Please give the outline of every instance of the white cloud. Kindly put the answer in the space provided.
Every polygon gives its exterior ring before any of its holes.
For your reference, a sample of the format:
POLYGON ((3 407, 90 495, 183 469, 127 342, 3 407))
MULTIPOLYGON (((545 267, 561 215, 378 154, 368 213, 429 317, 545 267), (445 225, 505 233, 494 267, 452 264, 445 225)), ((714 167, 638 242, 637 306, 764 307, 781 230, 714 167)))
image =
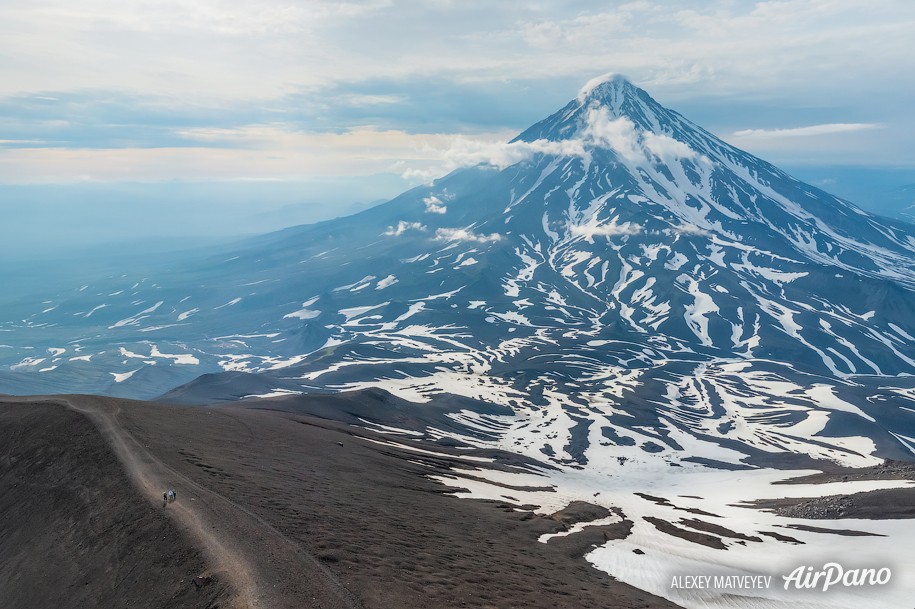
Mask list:
POLYGON ((567 3, 417 2, 311 0, 297 3, 286 0, 175 0, 165 3, 110 0, 85 0, 79 4, 62 0, 6 0, 0 4, 0 37, 4 42, 4 72, 0 94, 99 89, 113 89, 172 96, 193 104, 201 99, 274 98, 294 92, 327 88, 335 84, 437 77, 451 82, 523 80, 582 81, 599 71, 612 69, 631 74, 642 83, 661 86, 682 96, 696 96, 695 83, 703 84, 701 92, 751 93, 798 90, 822 93, 825 84, 832 92, 841 86, 911 73, 915 63, 911 45, 915 6, 910 0, 882 0, 874 5, 856 0, 792 0, 749 2, 726 0, 662 0, 609 4, 598 0, 577 1, 572 17, 567 3))
MULTIPOLYGON (((189 128, 174 132, 189 144, 181 147, 115 148, 0 147, 0 181, 12 182, 132 181, 252 179, 290 180, 326 176, 365 176, 403 171, 405 178, 420 177, 424 180, 436 178, 458 166, 447 154, 457 138, 469 143, 472 138, 443 134, 417 133, 361 127, 342 132, 308 132, 284 123, 248 125, 236 128, 189 128), (416 166, 405 171, 398 166, 404 163, 416 166)), ((507 137, 502 132, 478 136, 488 142, 497 137, 507 137)))
POLYGON ((498 233, 494 233, 487 235, 478 234, 469 229, 461 228, 440 228, 436 230, 435 239, 441 241, 464 241, 481 243, 494 242, 500 241, 502 237, 498 233))
POLYGON ((590 144, 600 147, 610 148, 625 160, 636 165, 645 160, 645 154, 639 143, 639 134, 633 122, 626 117, 612 118, 607 107, 591 107, 586 116, 586 124, 583 134, 585 140, 590 144))
POLYGON ((391 7, 391 0, 361 0, 357 2, 341 2, 337 0, 311 0, 306 6, 284 1, 268 0, 254 3, 231 0, 173 0, 164 8, 151 3, 121 2, 114 0, 84 0, 80 10, 62 3, 55 7, 52 0, 50 12, 76 20, 99 21, 106 25, 135 32, 159 32, 171 30, 186 30, 230 36, 297 34, 312 31, 318 26, 336 19, 358 18, 391 7), (104 17, 100 19, 98 14, 87 13, 85 9, 104 10, 104 17))
POLYGON ((614 219, 614 222, 602 223, 594 222, 586 224, 576 225, 569 225, 569 232, 574 236, 584 237, 587 241, 592 242, 594 237, 605 237, 609 239, 618 236, 629 236, 636 235, 642 232, 642 227, 639 223, 625 222, 617 225, 614 219))
POLYGON ((425 197, 423 201, 427 213, 442 214, 447 213, 447 206, 438 197, 430 195, 429 197, 425 197))
POLYGON ((401 95, 362 94, 344 94, 335 97, 335 101, 341 104, 354 107, 359 107, 380 106, 401 104, 407 101, 407 98, 401 95))
POLYGON ((733 137, 745 139, 761 139, 782 138, 809 137, 841 133, 855 132, 885 128, 885 125, 876 123, 830 123, 793 128, 771 129, 752 129, 740 130, 733 133, 733 137))
POLYGON ((696 160, 701 156, 688 145, 664 134, 657 134, 650 132, 644 132, 644 143, 646 148, 663 162, 668 163, 684 159, 696 160))
POLYGON ((389 226, 383 234, 386 236, 399 236, 409 231, 416 231, 423 232, 427 230, 427 227, 419 222, 413 222, 399 221, 396 226, 389 226))
POLYGON ((411 167, 402 171, 400 175, 403 180, 413 183, 427 183, 442 175, 445 171, 435 167, 419 168, 415 167, 411 167))
POLYGON ((446 167, 450 169, 481 164, 487 164, 502 169, 526 160, 539 153, 564 156, 582 156, 584 152, 583 142, 579 140, 570 140, 552 141, 541 139, 531 142, 519 141, 508 143, 476 140, 458 136, 452 142, 450 147, 444 151, 442 156, 446 167))
MULTIPOLYGON (((0 82, 0 97, 43 94, 60 98, 95 91, 174 105, 179 109, 264 107, 312 129, 333 129, 303 120, 287 101, 302 96, 302 105, 334 106, 343 117, 369 114, 369 108, 390 119, 399 103, 430 103, 427 88, 441 86, 451 96, 441 109, 445 118, 479 128, 465 111, 462 95, 479 104, 506 85, 525 92, 524 103, 548 113, 557 103, 556 93, 599 72, 611 68, 631 75, 664 102, 678 104, 712 96, 737 96, 773 104, 790 102, 780 114, 787 119, 792 108, 808 107, 838 95, 851 110, 871 109, 876 98, 888 124, 882 142, 862 136, 844 147, 855 161, 913 162, 909 141, 911 85, 898 75, 915 72, 911 33, 915 27, 915 3, 905 0, 863 3, 858 0, 792 0, 744 2, 729 0, 665 0, 620 3, 580 0, 570 16, 568 3, 493 3, 478 0, 394 3, 390 0, 291 2, 287 0, 173 0, 165 3, 126 1, 6 0, 0 4, 0 22, 4 75, 0 82)), ((75 156, 74 165, 53 169, 67 174, 149 179, 184 178, 188 161, 195 170, 202 164, 179 149, 154 153, 126 152, 123 164, 113 151, 75 156)), ((328 139, 327 159, 309 156, 288 165, 306 173, 348 175, 390 171, 390 166, 366 168, 357 149, 335 150, 340 141, 328 139)), ((444 146, 434 145, 427 154, 418 146, 396 158, 427 164, 406 171, 410 178, 430 179, 444 170, 469 163, 435 156, 444 146)), ((534 143, 491 151, 463 142, 463 157, 489 158, 499 167, 534 153, 534 143)), ((224 173, 246 172, 271 179, 270 153, 231 163, 224 173)), ((746 129, 733 137, 769 142, 771 151, 777 139, 812 134, 746 129)), ((18 158, 3 162, 15 166, 8 175, 45 175, 45 169, 18 158)), ((420 123, 403 112, 403 132, 416 132, 420 123)), ((512 115, 502 105, 486 121, 512 115)), ((817 150, 817 159, 833 158, 839 150, 817 150)), ((54 152, 36 161, 51 166, 54 152)), ((445 135, 428 135, 425 139, 453 139, 445 135)), ((215 165, 205 175, 223 175, 215 165)), ((15 136, 38 140, 39 133, 15 136)), ((93 124, 75 126, 91 132, 93 124)), ((821 119, 843 121, 840 115, 821 119)))
POLYGON ((583 134, 585 144, 599 147, 610 148, 626 161, 632 164, 641 164, 647 160, 649 154, 666 163, 685 159, 694 160, 700 159, 700 155, 686 144, 666 135, 638 129, 632 121, 626 117, 613 118, 607 107, 591 107, 586 116, 586 124, 583 134))
POLYGON ((888 129, 886 124, 875 123, 829 123, 787 128, 763 129, 745 129, 723 136, 730 144, 778 164, 837 164, 884 165, 912 164, 909 147, 900 145, 907 130, 899 128, 888 129))
POLYGON ((590 45, 601 46, 606 43, 607 38, 624 32, 629 26, 629 16, 623 7, 617 7, 614 11, 583 15, 567 20, 544 20, 522 24, 519 30, 525 42, 536 49, 555 51, 571 45, 576 46, 590 45))
MULTIPOLYGON (((451 139, 446 149, 426 149, 429 158, 439 160, 435 166, 422 169, 412 168, 402 172, 405 179, 419 179, 426 181, 458 168, 483 164, 502 169, 530 159, 538 154, 572 157, 586 157, 593 148, 611 149, 626 162, 632 165, 643 164, 656 157, 663 162, 670 162, 686 159, 695 161, 706 159, 687 145, 669 136, 641 130, 627 117, 614 118, 607 107, 596 105, 587 109, 584 121, 577 137, 555 141, 540 139, 529 142, 517 141, 509 143, 457 136, 451 139)), ((427 201, 427 211, 433 211, 427 201)))
POLYGON ((425 159, 425 167, 411 167, 401 172, 402 177, 406 180, 426 182, 459 168, 486 165, 500 170, 527 160, 538 154, 565 156, 582 156, 586 154, 584 141, 580 139, 570 139, 555 141, 540 139, 530 142, 519 141, 508 143, 491 139, 486 136, 479 138, 471 138, 459 135, 438 137, 435 145, 425 146, 421 152, 425 159))
POLYGON ((9 69, 0 83, 0 95, 42 91, 126 90, 137 94, 174 96, 192 105, 200 100, 271 99, 310 86, 335 80, 331 69, 320 68, 341 63, 344 55, 353 59, 333 38, 336 29, 387 13, 393 0, 360 0, 356 1, 310 0, 306 3, 272 0, 245 2, 241 0, 172 0, 168 2, 85 0, 76 5, 65 0, 10 0, 0 3, 0 37, 4 42, 4 67, 9 69))
POLYGON ((674 226, 669 229, 665 229, 665 232, 681 235, 692 236, 703 236, 707 237, 712 235, 709 231, 694 224, 683 224, 674 226))
POLYGON ((455 80, 553 79, 560 75, 583 80, 600 69, 615 68, 650 83, 681 83, 684 76, 731 91, 758 91, 767 86, 818 88, 820 82, 847 83, 873 75, 873 66, 892 66, 896 75, 910 72, 913 64, 910 41, 915 14, 911 0, 883 0, 875 5, 854 0, 792 0, 744 2, 729 0, 662 0, 611 4, 597 0, 576 1, 573 17, 567 3, 424 2, 310 0, 296 3, 288 0, 173 0, 166 3, 108 0, 85 0, 77 4, 63 0, 5 0, 0 7, 0 37, 5 43, 3 92, 117 87, 155 92, 176 92, 187 100, 196 95, 270 96, 330 83, 437 76, 455 80))

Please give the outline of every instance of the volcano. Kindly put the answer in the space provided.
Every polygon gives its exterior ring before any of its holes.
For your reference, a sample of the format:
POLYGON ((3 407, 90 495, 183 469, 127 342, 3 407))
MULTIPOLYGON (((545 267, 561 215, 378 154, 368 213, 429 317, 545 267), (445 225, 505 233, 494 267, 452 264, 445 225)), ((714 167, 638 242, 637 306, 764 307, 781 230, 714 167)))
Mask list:
POLYGON ((590 83, 562 109, 523 132, 484 163, 464 168, 354 216, 266 235, 234 247, 109 278, 16 306, 4 326, 4 368, 0 383, 9 393, 88 392, 138 398, 195 396, 205 400, 377 387, 418 402, 446 393, 510 407, 525 425, 543 428, 540 437, 503 430, 512 444, 567 464, 618 458, 716 461, 739 465, 790 453, 868 466, 880 457, 911 458, 915 360, 915 226, 870 215, 722 141, 661 104, 626 79, 613 77, 590 83))
MULTIPOLYGON (((190 257, 173 258, 4 306, 7 320, 0 325, 0 393, 88 393, 196 404, 242 401, 253 408, 282 408, 441 446, 512 453, 525 464, 516 471, 430 473, 459 494, 558 512, 574 501, 598 503, 605 525, 624 512, 632 534, 593 550, 587 560, 629 584, 671 598, 663 573, 726 563, 756 576, 800 556, 798 547, 822 550, 827 533, 830 547, 879 558, 905 546, 912 532, 886 522, 868 531, 817 529, 774 515, 748 517, 747 501, 764 500, 789 514, 867 512, 880 502, 872 495, 784 506, 785 490, 771 491, 788 469, 878 468, 872 477, 853 476, 860 492, 909 484, 888 479, 883 460, 913 461, 915 443, 915 225, 874 216, 728 144, 655 100, 623 77, 590 82, 565 107, 494 150, 492 156, 353 216, 289 229, 190 257), (349 397, 337 403, 313 395, 341 393, 349 397), (727 527, 681 513, 726 519, 727 527), (790 535, 771 531, 773 526, 793 528, 790 535)), ((675 597, 689 606, 706 607, 707 597, 675 597)), ((726 595, 718 606, 743 606, 726 595)), ((897 606, 888 595, 876 607, 897 606)))

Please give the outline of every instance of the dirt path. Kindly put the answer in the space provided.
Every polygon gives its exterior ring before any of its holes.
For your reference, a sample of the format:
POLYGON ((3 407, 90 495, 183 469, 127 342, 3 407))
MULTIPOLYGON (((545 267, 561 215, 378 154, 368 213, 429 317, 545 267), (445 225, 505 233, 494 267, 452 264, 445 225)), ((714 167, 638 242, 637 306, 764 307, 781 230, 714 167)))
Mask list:
POLYGON ((281 609, 306 606, 275 591, 283 583, 270 582, 263 569, 257 569, 261 557, 253 555, 251 539, 285 546, 287 554, 291 552, 323 581, 313 596, 311 605, 316 607, 362 609, 362 603, 323 564, 298 544, 288 538, 262 518, 226 497, 196 483, 159 460, 118 422, 119 407, 106 400, 90 396, 42 397, 14 398, 18 402, 58 403, 81 413, 94 423, 110 445, 131 479, 148 501, 161 507, 163 490, 173 487, 178 489, 178 501, 167 505, 167 512, 191 537, 204 552, 214 571, 227 579, 236 592, 231 609, 281 609))

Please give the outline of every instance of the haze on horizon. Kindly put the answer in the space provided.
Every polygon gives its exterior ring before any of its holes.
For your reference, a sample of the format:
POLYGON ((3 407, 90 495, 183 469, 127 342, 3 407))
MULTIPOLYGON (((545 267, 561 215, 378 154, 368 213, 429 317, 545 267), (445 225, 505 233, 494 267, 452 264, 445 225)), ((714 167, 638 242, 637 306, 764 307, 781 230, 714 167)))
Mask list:
POLYGON ((849 0, 595 2, 548 0, 530 3, 437 0, 289 1, 183 0, 152 4, 135 1, 89 0, 77 6, 60 0, 11 0, 0 6, 0 117, 0 199, 4 207, 0 254, 14 258, 145 237, 185 239, 249 234, 345 214, 477 159, 475 153, 512 136, 569 101, 584 81, 607 71, 623 73, 662 102, 728 141, 794 172, 798 177, 866 205, 867 194, 915 181, 913 95, 915 4, 905 0, 887 0, 874 6, 849 0))

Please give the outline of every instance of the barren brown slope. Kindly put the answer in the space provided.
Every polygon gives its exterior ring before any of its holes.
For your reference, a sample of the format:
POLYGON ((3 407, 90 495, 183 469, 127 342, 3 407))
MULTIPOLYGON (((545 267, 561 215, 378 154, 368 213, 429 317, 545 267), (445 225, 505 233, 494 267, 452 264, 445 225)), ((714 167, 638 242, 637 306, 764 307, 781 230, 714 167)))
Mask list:
POLYGON ((447 459, 423 457, 371 442, 375 434, 340 424, 296 414, 229 407, 206 409, 84 397, 66 398, 73 406, 96 414, 95 418, 138 466, 158 480, 165 475, 179 491, 179 504, 198 525, 182 525, 206 551, 204 555, 224 568, 236 558, 243 574, 225 573, 240 593, 249 584, 251 589, 240 597, 262 607, 361 607, 370 608, 455 607, 558 607, 581 608, 674 607, 671 603, 626 586, 591 568, 579 557, 589 544, 539 545, 537 535, 555 523, 491 503, 455 499, 425 475, 448 468, 447 459))
MULTIPOLYGON (((322 563, 287 540, 267 522, 234 501, 232 497, 215 492, 187 477, 158 458, 153 450, 124 427, 122 414, 130 411, 143 415, 154 406, 144 403, 90 396, 19 397, 21 404, 61 405, 91 421, 113 451, 129 481, 125 486, 139 491, 139 497, 152 506, 159 506, 163 514, 200 550, 208 566, 226 584, 222 604, 233 609, 253 609, 261 607, 272 609, 345 609, 362 607, 359 602, 322 563), (168 488, 179 489, 179 500, 164 507, 161 493, 168 488), (291 578, 299 584, 291 588, 286 582, 291 578), (278 563, 284 568, 275 570, 278 563)), ((166 439, 173 437, 174 430, 167 426, 158 434, 166 439)), ((192 408, 192 414, 203 416, 205 411, 192 408)))
MULTIPOLYGON (((204 410, 152 405, 142 409, 123 409, 120 416, 126 429, 178 472, 223 495, 259 517, 303 553, 317 557, 367 608, 462 607, 495 608, 584 608, 675 607, 670 603, 625 585, 590 567, 576 551, 536 542, 547 523, 504 505, 453 498, 450 490, 425 477, 455 464, 368 441, 387 438, 345 425, 292 412, 225 407, 204 410)), ((284 558, 287 547, 252 539, 252 550, 271 563, 270 574, 295 595, 307 595, 309 587, 284 558)), ((264 400, 263 408, 283 408, 283 404, 264 400)))
POLYGON ((55 609, 112 607, 169 608, 214 608, 226 594, 226 585, 218 579, 199 589, 192 580, 207 571, 201 554, 180 532, 161 510, 154 507, 135 490, 114 453, 94 426, 84 416, 61 405, 49 403, 1 403, 0 408, 0 607, 7 609, 55 609))

